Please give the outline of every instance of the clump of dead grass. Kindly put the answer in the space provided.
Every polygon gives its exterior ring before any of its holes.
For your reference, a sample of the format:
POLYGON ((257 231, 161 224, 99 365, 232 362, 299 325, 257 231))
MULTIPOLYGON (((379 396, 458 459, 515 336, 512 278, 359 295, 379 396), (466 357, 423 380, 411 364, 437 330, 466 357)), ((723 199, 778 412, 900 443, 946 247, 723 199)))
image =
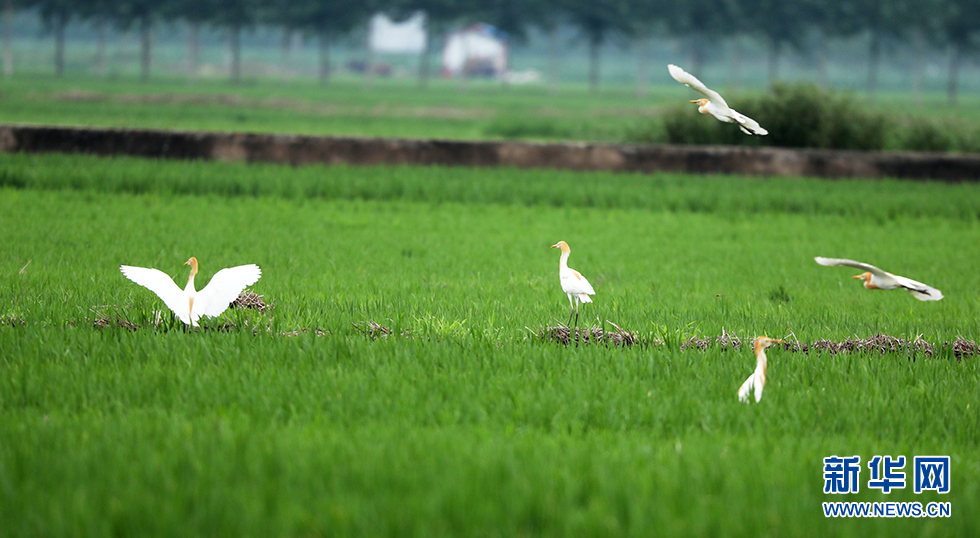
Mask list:
POLYGON ((239 294, 239 295, 230 305, 231 308, 244 309, 253 309, 260 312, 264 312, 275 308, 274 304, 264 302, 264 295, 259 295, 250 289, 246 289, 239 294))
POLYGON ((696 349, 700 351, 705 351, 710 344, 710 340, 705 338, 701 338, 696 336, 692 336, 681 343, 680 348, 682 350, 696 349))
POLYGON ((722 327, 722 334, 715 339, 718 344, 722 349, 730 347, 733 349, 738 349, 741 347, 742 341, 738 336, 728 332, 722 327))
POLYGON ((826 352, 830 354, 855 353, 877 354, 882 355, 889 353, 921 353, 928 357, 933 355, 933 346, 918 335, 913 341, 888 335, 879 334, 866 338, 850 338, 840 342, 829 340, 818 340, 813 342, 808 346, 804 344, 796 344, 793 350, 808 353, 810 349, 826 352))
POLYGON ((114 320, 106 317, 98 317, 93 320, 93 327, 100 329, 104 329, 108 327, 117 327, 129 330, 130 331, 135 331, 141 328, 140 325, 130 322, 127 320, 118 318, 114 320))
POLYGON ((290 331, 283 331, 279 333, 281 336, 290 337, 294 337, 309 332, 314 334, 319 337, 325 336, 329 334, 328 332, 318 328, 306 329, 308 328, 299 328, 301 329, 290 331))
POLYGON ((951 347, 954 357, 959 361, 966 357, 978 356, 976 342, 972 340, 967 340, 961 337, 957 337, 956 341, 950 342, 944 342, 944 347, 951 347))
POLYGON ((642 343, 634 332, 627 331, 607 320, 606 322, 615 329, 608 332, 599 326, 593 326, 586 328, 570 328, 566 326, 545 327, 536 335, 543 340, 548 340, 557 342, 567 346, 574 344, 598 344, 628 347, 642 343))
POLYGON ((11 316, 0 316, 0 326, 7 325, 14 327, 19 326, 26 326, 25 320, 19 317, 11 316))
MULTIPOLYGON (((354 328, 366 336, 373 340, 375 340, 379 338, 386 339, 390 336, 394 335, 394 331, 390 327, 379 324, 373 320, 369 320, 362 326, 356 323, 350 323, 354 328)), ((411 331, 407 330, 403 330, 400 335, 406 337, 411 337, 412 335, 411 331)))

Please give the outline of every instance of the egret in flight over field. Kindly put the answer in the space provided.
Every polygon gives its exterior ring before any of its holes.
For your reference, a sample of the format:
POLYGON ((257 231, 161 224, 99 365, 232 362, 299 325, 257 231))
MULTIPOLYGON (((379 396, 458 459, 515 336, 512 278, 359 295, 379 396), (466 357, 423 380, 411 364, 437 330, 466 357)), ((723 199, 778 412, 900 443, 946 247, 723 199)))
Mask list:
POLYGON ((594 289, 585 277, 577 271, 568 267, 567 262, 571 250, 565 241, 559 241, 550 248, 559 248, 561 252, 560 258, 559 271, 560 283, 563 290, 567 295, 571 304, 572 311, 569 317, 569 324, 571 324, 573 313, 575 316, 575 321, 577 326, 578 312, 576 305, 576 300, 579 304, 593 302, 590 296, 595 294, 594 289))
POLYGON ((741 386, 738 391, 738 397, 741 402, 749 403, 749 394, 754 388, 754 395, 756 403, 761 400, 763 390, 766 380, 767 358, 765 353, 765 349, 777 343, 782 343, 782 340, 769 338, 764 336, 760 336, 755 339, 754 346, 754 352, 757 358, 757 365, 755 371, 746 380, 741 386))
POLYGON ((938 301, 944 297, 941 291, 920 282, 884 271, 872 265, 851 260, 815 257, 816 263, 826 266, 842 266, 853 267, 866 271, 851 278, 863 280, 865 287, 870 290, 883 289, 883 290, 904 289, 917 299, 924 301, 938 301))
POLYGON ((203 316, 216 317, 223 313, 246 287, 255 283, 261 276, 261 269, 255 264, 245 265, 222 269, 214 274, 207 286, 199 291, 195 290, 194 279, 198 271, 198 260, 192 256, 184 265, 191 265, 189 278, 186 286, 182 291, 166 273, 156 269, 121 265, 120 269, 124 276, 136 283, 147 288, 161 298, 168 308, 172 310, 177 318, 187 325, 198 326, 198 320, 203 316))
POLYGON ((668 70, 673 78, 705 96, 705 98, 689 101, 699 105, 698 111, 703 114, 708 114, 725 123, 736 123, 743 132, 749 135, 767 135, 768 131, 760 126, 756 121, 744 115, 729 107, 725 100, 716 92, 706 87, 699 79, 675 65, 669 63, 668 70))

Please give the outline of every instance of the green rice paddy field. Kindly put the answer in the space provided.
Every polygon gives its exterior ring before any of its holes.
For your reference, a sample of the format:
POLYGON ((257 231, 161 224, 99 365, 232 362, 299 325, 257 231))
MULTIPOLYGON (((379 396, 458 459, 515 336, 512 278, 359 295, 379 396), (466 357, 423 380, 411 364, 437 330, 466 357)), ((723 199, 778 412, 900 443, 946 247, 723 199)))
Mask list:
POLYGON ((978 356, 956 357, 949 342, 980 337, 980 189, 966 184, 412 167, 302 167, 0 154, 0 536, 610 536, 976 536, 980 530, 980 442, 978 356), (163 302, 119 274, 119 264, 160 268, 183 285, 190 255, 201 261, 200 287, 221 267, 257 262, 264 273, 253 289, 275 307, 265 311, 231 310, 194 331, 157 314, 163 302), (582 311, 579 325, 619 326, 640 338, 634 346, 562 345, 539 335, 568 318, 568 304, 557 279, 558 239, 571 244, 570 265, 589 277, 598 294, 582 311), (930 343, 934 349, 873 353, 770 348, 768 382, 761 403, 741 404, 735 391, 756 365, 745 341, 762 334, 804 344, 887 335, 930 343), (909 485, 886 495, 868 487, 867 461, 876 455, 950 455, 950 493, 912 492, 912 463, 905 467, 909 485), (923 303, 903 292, 865 291, 848 268, 817 266, 813 256, 855 258, 933 285, 947 298, 923 303), (825 518, 821 505, 828 501, 949 501, 949 518, 825 518), (852 494, 824 494, 823 457, 861 455, 860 491, 852 494), (738 350, 715 341, 723 333, 743 340, 738 350), (390 330, 385 338, 366 330, 372 322, 390 330), (692 338, 708 340, 704 350, 688 345, 692 338))

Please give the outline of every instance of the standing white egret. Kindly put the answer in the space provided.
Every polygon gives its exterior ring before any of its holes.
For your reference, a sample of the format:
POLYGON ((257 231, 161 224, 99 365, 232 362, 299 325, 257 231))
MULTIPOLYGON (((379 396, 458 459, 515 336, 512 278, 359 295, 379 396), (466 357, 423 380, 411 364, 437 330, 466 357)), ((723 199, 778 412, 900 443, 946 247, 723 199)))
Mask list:
POLYGON ((886 290, 905 289, 914 297, 922 301, 940 300, 944 297, 941 291, 920 282, 884 271, 872 265, 847 259, 836 259, 820 257, 814 257, 816 263, 826 266, 846 266, 861 269, 866 272, 851 278, 863 280, 865 288, 872 290, 881 289, 886 290))
POLYGON ((706 87, 699 79, 675 65, 669 64, 668 69, 672 77, 678 81, 706 96, 706 98, 688 101, 699 105, 698 111, 703 114, 708 114, 725 123, 736 123, 743 132, 749 135, 767 135, 768 131, 760 126, 756 121, 744 115, 729 107, 725 100, 716 92, 706 87))
POLYGON ((749 403, 749 393, 754 389, 755 402, 760 402, 763 390, 766 380, 767 358, 765 353, 765 349, 777 343, 782 343, 782 340, 769 338, 764 336, 760 336, 755 339, 754 348, 754 352, 757 358, 757 365, 755 371, 746 380, 741 386, 738 391, 738 397, 741 402, 749 403))
POLYGON ((559 271, 560 283, 563 290, 568 296, 572 310, 569 317, 569 326, 571 323, 573 313, 575 316, 575 322, 577 326, 578 310, 576 306, 576 300, 579 304, 593 302, 590 296, 595 294, 593 287, 583 275, 577 271, 568 267, 567 262, 570 255, 570 249, 568 245, 565 241, 560 241, 550 248, 559 248, 561 252, 560 258, 559 271))
POLYGON ((213 275, 208 285, 199 291, 195 290, 194 279, 198 271, 198 260, 192 256, 184 265, 190 265, 191 269, 186 287, 182 291, 166 273, 156 269, 121 265, 120 270, 128 279, 150 290, 162 299, 168 308, 172 310, 177 318, 187 325, 198 326, 198 321, 202 316, 215 317, 223 313, 246 287, 255 283, 261 276, 261 269, 255 264, 245 265, 222 269, 213 275))

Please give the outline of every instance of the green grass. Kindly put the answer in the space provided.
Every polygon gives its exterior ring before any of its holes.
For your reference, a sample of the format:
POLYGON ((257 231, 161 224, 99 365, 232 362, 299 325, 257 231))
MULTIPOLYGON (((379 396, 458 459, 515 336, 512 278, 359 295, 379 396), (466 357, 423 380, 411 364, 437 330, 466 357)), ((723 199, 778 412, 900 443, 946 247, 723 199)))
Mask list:
MULTIPOLYGON (((609 85, 596 95, 580 84, 564 84, 555 96, 544 87, 503 87, 496 82, 474 81, 463 90, 456 81, 433 79, 423 91, 413 79, 378 79, 368 88, 359 77, 339 76, 326 87, 306 78, 284 83, 276 78, 256 78, 238 85, 218 79, 190 83, 180 76, 162 76, 144 84, 130 77, 109 79, 78 75, 61 79, 43 74, 18 75, 0 80, 0 117, 4 122, 132 128, 290 133, 317 135, 460 139, 585 140, 609 142, 667 142, 663 113, 683 108, 697 128, 707 128, 688 101, 694 92, 672 81, 665 72, 656 75, 644 99, 638 99, 630 85, 609 85)), ((854 104, 873 113, 881 113, 901 126, 888 133, 886 149, 899 149, 907 138, 914 138, 916 149, 972 147, 980 96, 963 94, 957 107, 946 104, 942 92, 927 93, 918 104, 905 92, 882 92, 872 97, 853 95, 854 104), (945 139, 966 138, 959 146, 945 139)), ((752 102, 760 90, 724 92, 732 103, 752 102)), ((757 119, 765 125, 774 123, 762 115, 757 119)))
POLYGON ((957 361, 943 348, 931 356, 770 352, 769 380, 761 404, 740 405, 734 392, 755 365, 751 352, 711 346, 704 352, 679 349, 689 336, 795 336, 803 342, 884 334, 939 342, 980 334, 975 245, 980 243, 980 195, 972 186, 890 181, 843 181, 402 167, 284 167, 47 155, 0 155, 0 508, 0 535, 60 535, 639 535, 976 535, 979 524, 971 509, 980 499, 977 358, 957 361), (253 288, 276 306, 266 313, 231 311, 218 319, 238 325, 229 331, 188 331, 174 323, 152 324, 160 300, 118 274, 120 263, 158 267, 182 282, 189 255, 201 259, 201 284, 222 266, 258 262, 264 275, 253 288), (859 495, 823 495, 822 457, 833 455, 951 455, 951 494, 878 493, 863 486, 859 495), (607 319, 636 332, 649 343, 628 349, 557 346, 527 332, 565 320, 568 306, 555 275, 558 239, 571 243, 571 263, 596 286, 595 303, 584 307, 581 320, 607 319), (921 303, 900 292, 869 292, 851 279, 852 270, 817 266, 814 255, 855 257, 934 285, 947 295, 938 303, 921 303), (833 500, 950 501, 952 519, 825 520, 819 503, 833 500), (410 334, 372 341, 352 326, 372 320, 410 334), (133 321, 141 330, 92 327, 100 316, 133 321), (288 337, 279 334, 306 328, 325 330, 288 337))
POLYGON ((494 138, 535 138, 552 139, 569 137, 611 140, 622 138, 624 128, 655 118, 661 105, 684 96, 684 87, 666 86, 652 90, 650 100, 638 101, 628 87, 613 87, 596 96, 580 85, 566 85, 559 96, 550 95, 544 87, 502 87, 498 82, 474 81, 463 91, 456 82, 435 79, 422 91, 414 80, 377 80, 367 88, 359 78, 339 77, 325 87, 311 80, 297 80, 287 84, 274 79, 260 79, 237 85, 224 81, 202 81, 193 85, 180 77, 162 78, 147 84, 130 79, 111 80, 81 76, 63 79, 43 75, 15 76, 0 82, 0 116, 6 122, 112 127, 226 131, 282 132, 323 135, 469 139, 494 138), (526 133, 524 123, 528 117, 553 129, 542 134, 526 133), (520 131, 507 132, 507 127, 514 124, 520 131))

